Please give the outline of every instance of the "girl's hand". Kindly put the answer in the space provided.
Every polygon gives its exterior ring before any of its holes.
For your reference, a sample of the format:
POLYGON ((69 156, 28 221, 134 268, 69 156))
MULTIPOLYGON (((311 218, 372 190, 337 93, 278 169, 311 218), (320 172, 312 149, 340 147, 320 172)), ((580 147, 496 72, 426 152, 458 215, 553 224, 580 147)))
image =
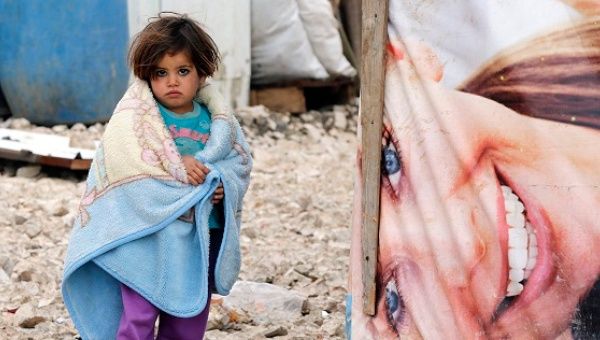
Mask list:
POLYGON ((224 192, 223 185, 221 182, 218 187, 216 189, 212 198, 212 202, 213 204, 217 204, 222 200, 224 196, 224 192))
POLYGON ((199 185, 205 182, 206 175, 211 171, 206 166, 192 156, 188 155, 182 156, 182 158, 188 177, 189 183, 193 185, 199 185))

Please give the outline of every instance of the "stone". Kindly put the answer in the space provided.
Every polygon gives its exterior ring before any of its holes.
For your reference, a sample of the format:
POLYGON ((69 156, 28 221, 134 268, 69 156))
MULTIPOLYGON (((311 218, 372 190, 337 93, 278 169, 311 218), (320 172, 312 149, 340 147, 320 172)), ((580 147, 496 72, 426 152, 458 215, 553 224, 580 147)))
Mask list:
POLYGON ((98 138, 103 133, 104 129, 104 125, 100 123, 96 123, 88 128, 88 132, 93 134, 97 136, 98 138))
POLYGON ((9 119, 10 123, 9 127, 13 129, 23 130, 31 127, 31 124, 27 119, 23 118, 12 118, 14 119, 9 119))
POLYGON ((62 200, 55 200, 51 201, 48 201, 46 207, 45 205, 45 210, 50 214, 53 216, 60 217, 64 216, 69 213, 69 211, 62 200))
POLYGON ((241 230, 241 234, 248 237, 250 239, 254 239, 257 237, 257 233, 255 229, 256 228, 248 227, 243 227, 241 230))
POLYGON ((17 170, 16 175, 17 177, 26 178, 34 178, 40 174, 41 170, 41 166, 37 165, 32 165, 28 166, 21 167, 17 170))
POLYGON ((240 123, 245 126, 250 127, 253 125, 258 117, 268 117, 269 115, 268 110, 265 106, 261 105, 256 105, 258 106, 253 106, 241 108, 237 110, 237 115, 240 119, 240 123))
POLYGON ((257 117, 256 119, 256 123, 258 130, 259 134, 263 135, 263 134, 269 130, 269 119, 266 117, 257 117))
POLYGON ((31 215, 31 214, 20 211, 14 214, 14 221, 15 225, 21 225, 25 223, 26 221, 30 219, 31 215))
POLYGON ((343 337, 345 336, 345 332, 344 325, 336 322, 331 322, 327 322, 326 321, 322 327, 325 332, 331 337, 343 337))
POLYGON ((345 130, 347 127, 348 122, 347 124, 346 112, 344 111, 336 111, 338 110, 334 111, 334 119, 333 126, 337 129, 341 130, 345 130))
POLYGON ((65 125, 56 125, 52 127, 52 131, 58 133, 63 133, 67 131, 68 131, 68 127, 65 125))
POLYGON ((49 297, 51 298, 44 298, 40 299, 37 306, 38 308, 42 308, 48 306, 53 303, 55 299, 54 297, 49 297))
POLYGON ((28 222, 24 224, 23 228, 26 234, 31 238, 33 238, 40 234, 42 230, 42 227, 40 223, 32 221, 28 221, 28 222))
POLYGON ((276 328, 268 331, 264 333, 264 336, 267 338, 271 338, 280 336, 284 336, 288 334, 287 328, 280 326, 276 328))
POLYGON ((18 326, 22 328, 34 328, 38 324, 47 320, 45 317, 41 316, 31 303, 27 303, 19 307, 15 314, 15 321, 18 326))
POLYGON ((335 123, 334 114, 332 111, 327 111, 322 113, 322 124, 324 129, 328 131, 334 127, 334 121, 335 123))
POLYGON ((285 135, 283 133, 276 131, 274 131, 269 134, 269 135, 272 139, 279 140, 285 139, 285 135))
POLYGON ((19 281, 26 282, 31 282, 32 280, 32 271, 28 270, 24 270, 17 276, 17 280, 19 281))
POLYGON ((12 272, 14 267, 15 267, 15 263, 10 257, 6 256, 0 256, 0 267, 6 274, 10 276, 12 272))
POLYGON ((288 128, 288 123, 290 122, 286 122, 282 120, 277 120, 276 123, 276 129, 275 127, 276 132, 280 132, 281 133, 286 132, 288 128))
POLYGON ((310 113, 304 113, 300 115, 300 119, 304 122, 306 123, 310 123, 315 121, 315 116, 309 112, 310 113))
POLYGON ((2 269, 0 267, 0 284, 5 284, 10 282, 10 278, 8 274, 2 269))
POLYGON ((310 140, 317 141, 322 137, 322 134, 320 130, 313 125, 309 124, 304 124, 304 126, 300 130, 312 139, 310 140))
POLYGON ((248 313, 253 320, 259 324, 265 324, 269 322, 275 324, 289 321, 301 317, 304 305, 307 303, 307 298, 300 293, 292 290, 288 290, 271 284, 247 281, 238 281, 234 285, 229 295, 223 298, 223 306, 230 309, 240 309, 248 313))
POLYGON ((76 123, 71 127, 71 131, 80 132, 86 131, 87 129, 85 125, 81 123, 76 123))
POLYGON ((325 311, 328 313, 333 313, 337 311, 338 309, 338 303, 336 300, 329 298, 325 307, 325 311))

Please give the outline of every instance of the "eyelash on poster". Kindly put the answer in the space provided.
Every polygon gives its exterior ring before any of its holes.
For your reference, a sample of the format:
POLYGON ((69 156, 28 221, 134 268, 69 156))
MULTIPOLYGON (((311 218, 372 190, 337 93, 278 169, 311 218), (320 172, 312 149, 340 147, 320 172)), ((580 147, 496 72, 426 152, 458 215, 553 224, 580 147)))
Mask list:
POLYGON ((382 187, 390 193, 394 199, 398 199, 400 192, 400 181, 402 177, 403 167, 398 140, 394 136, 393 131, 386 126, 384 128, 382 139, 382 163, 381 167, 382 179, 382 187))
POLYGON ((386 320, 388 325, 395 334, 399 335, 403 329, 407 328, 408 318, 405 302, 400 289, 397 283, 397 279, 394 274, 394 269, 388 268, 378 274, 380 278, 378 285, 378 288, 380 292, 379 303, 383 309, 383 316, 386 320))

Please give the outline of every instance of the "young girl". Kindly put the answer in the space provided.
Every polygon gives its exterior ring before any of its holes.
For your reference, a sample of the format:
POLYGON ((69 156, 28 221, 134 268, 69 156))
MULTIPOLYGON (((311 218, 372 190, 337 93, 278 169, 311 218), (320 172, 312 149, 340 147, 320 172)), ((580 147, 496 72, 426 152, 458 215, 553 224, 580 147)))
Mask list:
POLYGON ((163 14, 146 26, 133 42, 129 55, 134 74, 137 78, 117 106, 104 135, 92 165, 67 252, 63 290, 64 301, 83 339, 153 339, 155 321, 159 318, 158 339, 202 339, 206 327, 211 290, 226 296, 236 279, 240 268, 239 231, 242 199, 247 189, 252 162, 239 125, 218 94, 205 82, 217 69, 219 56, 215 43, 197 23, 183 15, 163 14))

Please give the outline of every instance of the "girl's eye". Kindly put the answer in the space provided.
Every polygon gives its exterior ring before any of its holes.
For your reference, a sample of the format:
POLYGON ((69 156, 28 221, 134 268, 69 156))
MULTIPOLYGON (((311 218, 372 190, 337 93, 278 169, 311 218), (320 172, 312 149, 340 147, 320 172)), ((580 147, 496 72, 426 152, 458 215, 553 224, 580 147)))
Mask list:
POLYGON ((385 309, 387 317, 389 322, 397 333, 399 332, 402 327, 405 317, 405 307, 404 302, 402 298, 399 294, 394 280, 390 280, 387 284, 385 290, 385 309))
POLYGON ((164 70, 157 70, 156 69, 155 74, 158 77, 162 77, 166 76, 167 72, 164 70))
POLYGON ((190 73, 190 70, 188 69, 180 69, 179 72, 180 75, 184 76, 190 73))

